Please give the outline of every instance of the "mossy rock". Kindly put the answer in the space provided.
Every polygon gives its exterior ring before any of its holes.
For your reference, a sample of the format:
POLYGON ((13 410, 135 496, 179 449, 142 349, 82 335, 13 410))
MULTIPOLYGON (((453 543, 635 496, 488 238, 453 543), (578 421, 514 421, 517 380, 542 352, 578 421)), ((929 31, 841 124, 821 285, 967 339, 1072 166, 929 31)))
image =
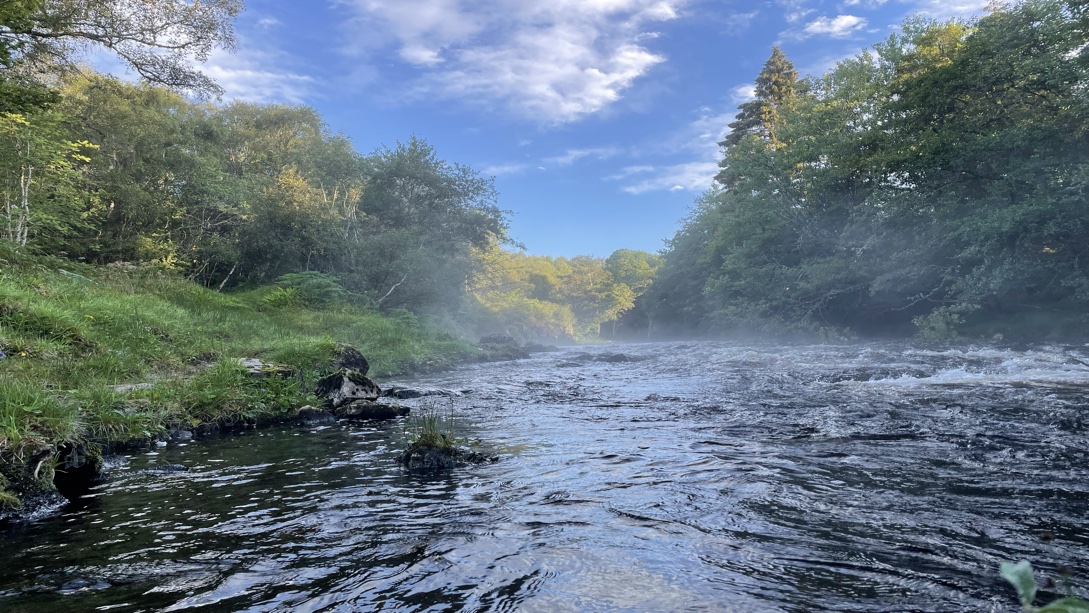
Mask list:
POLYGON ((364 400, 357 400, 337 408, 334 412, 337 416, 354 420, 379 420, 392 419, 406 415, 411 411, 408 407, 392 404, 387 404, 364 400))
POLYGON ((319 380, 315 388, 315 395, 322 398, 326 398, 334 409, 357 400, 375 401, 380 397, 381 393, 379 386, 358 371, 343 368, 319 380))
POLYGON ((409 470, 417 471, 445 471, 464 466, 496 462, 499 458, 497 454, 491 454, 474 451, 455 445, 448 445, 440 447, 417 443, 409 446, 402 454, 400 458, 400 463, 409 470))
POLYGON ((365 376, 368 374, 370 366, 366 357, 357 349, 345 343, 337 342, 334 350, 336 368, 356 371, 365 376))
POLYGON ((23 516, 32 512, 37 507, 49 505, 62 504, 64 500, 53 483, 53 460, 54 452, 52 448, 42 448, 32 453, 16 456, 8 452, 0 453, 0 519, 23 516))

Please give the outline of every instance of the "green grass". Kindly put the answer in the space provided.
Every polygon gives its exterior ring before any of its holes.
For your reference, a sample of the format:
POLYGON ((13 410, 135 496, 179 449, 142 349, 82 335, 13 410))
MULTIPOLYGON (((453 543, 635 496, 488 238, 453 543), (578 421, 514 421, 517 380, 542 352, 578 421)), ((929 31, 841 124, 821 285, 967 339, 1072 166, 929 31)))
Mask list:
POLYGON ((440 451, 455 451, 457 447, 457 441, 453 435, 453 430, 455 418, 451 407, 444 413, 434 404, 422 406, 420 412, 411 418, 410 425, 406 430, 407 437, 407 450, 426 449, 432 449, 440 451))
POLYGON ((467 343, 420 325, 413 315, 388 316, 345 304, 318 309, 264 299, 277 288, 259 288, 236 294, 223 294, 192 284, 172 273, 153 267, 130 269, 84 265, 57 258, 30 255, 0 241, 0 351, 6 356, 0 359, 0 461, 68 442, 122 443, 149 439, 173 427, 193 427, 203 424, 244 424, 286 416, 296 407, 315 401, 307 392, 319 375, 331 367, 336 341, 355 346, 370 360, 372 377, 392 376, 428 363, 451 363, 470 349, 467 343), (254 357, 292 367, 297 377, 256 379, 238 368, 235 358, 254 357), (114 385, 153 382, 153 388, 120 393, 114 385))

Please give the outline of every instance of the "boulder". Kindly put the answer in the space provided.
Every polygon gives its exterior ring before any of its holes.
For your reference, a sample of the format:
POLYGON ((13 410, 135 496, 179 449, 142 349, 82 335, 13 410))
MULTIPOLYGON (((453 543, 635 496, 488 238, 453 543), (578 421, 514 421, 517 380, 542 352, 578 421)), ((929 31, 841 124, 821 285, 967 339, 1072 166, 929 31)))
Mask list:
POLYGON ((481 338, 478 343, 480 345, 518 345, 518 342, 510 335, 495 334, 493 335, 488 335, 481 338))
POLYGON ((400 462, 406 469, 416 471, 444 471, 467 465, 497 462, 499 458, 498 454, 484 453, 453 445, 441 448, 426 446, 416 443, 408 447, 401 455, 400 462))
POLYGON ((295 423, 305 426, 309 426, 326 425, 335 422, 336 418, 332 413, 309 405, 301 407, 297 410, 294 418, 295 423))
POLYGON ((480 352, 478 360, 484 362, 503 361, 521 359, 525 359, 531 357, 528 353, 516 345, 485 344, 479 347, 480 352))
POLYGON ((365 400, 356 400, 335 409, 335 414, 340 417, 356 420, 377 420, 392 419, 409 414, 409 408, 400 405, 386 404, 365 400))
POLYGON ((539 343, 531 342, 523 345, 523 350, 529 353, 555 352, 560 351, 559 347, 552 345, 547 345, 539 343))
POLYGON ((355 348, 349 345, 338 342, 335 346, 335 368, 353 370, 358 372, 362 375, 366 376, 369 371, 369 363, 365 356, 355 348))
POLYGON ((638 361, 636 358, 620 353, 613 354, 609 354, 596 357, 597 361, 611 363, 622 363, 638 361))
POLYGON ((378 399, 381 394, 381 390, 378 385, 357 371, 342 368, 336 372, 319 380, 315 389, 315 395, 327 399, 331 407, 335 409, 351 402, 358 400, 374 401, 378 399))

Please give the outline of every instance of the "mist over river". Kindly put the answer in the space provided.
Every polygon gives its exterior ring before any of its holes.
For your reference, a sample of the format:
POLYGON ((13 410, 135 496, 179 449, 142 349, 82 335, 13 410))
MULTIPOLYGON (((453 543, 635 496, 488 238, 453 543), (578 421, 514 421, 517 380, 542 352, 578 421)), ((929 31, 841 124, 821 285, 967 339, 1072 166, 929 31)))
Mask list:
POLYGON ((1089 585, 1089 347, 1006 348, 910 346, 902 344, 791 345, 685 342, 570 348, 525 360, 471 366, 445 374, 387 383, 464 390, 462 397, 402 401, 412 406, 453 407, 456 435, 479 440, 501 454, 501 461, 440 474, 408 473, 396 463, 409 421, 276 428, 170 446, 113 460, 112 479, 58 514, 3 533, 0 610, 10 612, 112 611, 1015 611, 1017 598, 996 572, 1000 561, 1027 558, 1048 578, 1060 563, 1073 569, 1075 592, 1084 596, 1089 585), (188 473, 146 469, 172 464, 185 465, 188 473), (630 361, 600 360, 621 351, 630 361))

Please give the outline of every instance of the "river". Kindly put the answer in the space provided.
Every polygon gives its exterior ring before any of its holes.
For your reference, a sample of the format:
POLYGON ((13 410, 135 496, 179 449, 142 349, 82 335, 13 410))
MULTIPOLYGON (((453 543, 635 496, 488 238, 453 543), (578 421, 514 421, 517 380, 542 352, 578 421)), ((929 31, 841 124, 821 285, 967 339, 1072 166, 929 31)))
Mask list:
POLYGON ((409 474, 396 463, 409 421, 275 428, 169 446, 111 461, 110 480, 58 514, 12 528, 3 537, 0 609, 7 612, 133 611, 1016 611, 1016 597, 996 571, 1001 560, 1030 559, 1041 576, 1057 577, 1057 564, 1071 567, 1085 596, 1089 578, 1089 347, 910 346, 902 344, 790 345, 690 342, 571 348, 514 362, 483 364, 396 384, 467 390, 460 398, 421 398, 404 403, 454 414, 454 433, 500 452, 501 461, 440 474, 409 474), (183 464, 189 472, 154 471, 154 467, 183 464), (621 351, 630 361, 602 360, 621 351))

